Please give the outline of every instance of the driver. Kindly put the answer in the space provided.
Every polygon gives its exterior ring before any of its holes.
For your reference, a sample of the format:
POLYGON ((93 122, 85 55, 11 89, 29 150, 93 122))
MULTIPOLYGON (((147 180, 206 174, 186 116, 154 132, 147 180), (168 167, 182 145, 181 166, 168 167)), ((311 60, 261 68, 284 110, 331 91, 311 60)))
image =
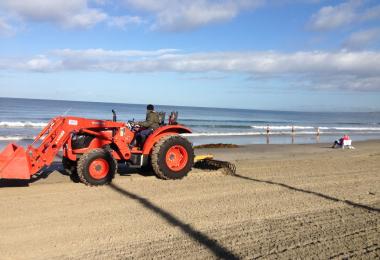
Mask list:
POLYGON ((159 127, 160 122, 158 112, 154 111, 154 107, 152 104, 148 104, 150 105, 147 105, 146 119, 145 121, 137 122, 137 126, 138 125, 145 129, 139 131, 136 135, 136 139, 138 143, 138 145, 142 145, 145 141, 148 136, 156 129, 159 127))

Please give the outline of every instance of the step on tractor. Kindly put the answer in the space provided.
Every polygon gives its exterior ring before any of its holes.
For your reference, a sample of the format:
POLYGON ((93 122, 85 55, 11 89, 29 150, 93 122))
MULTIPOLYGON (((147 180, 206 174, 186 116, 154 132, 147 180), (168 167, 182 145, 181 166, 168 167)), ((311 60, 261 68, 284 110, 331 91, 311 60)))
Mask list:
POLYGON ((62 116, 53 118, 26 149, 11 142, 0 154, 0 179, 12 179, 27 180, 51 165, 59 151, 62 151, 62 161, 64 169, 68 174, 78 177, 80 181, 87 185, 96 186, 110 183, 117 172, 119 163, 127 163, 130 167, 143 168, 152 168, 155 174, 162 179, 180 179, 186 176, 193 166, 194 160, 194 153, 192 144, 180 134, 191 133, 190 129, 177 123, 177 113, 172 113, 169 119, 169 123, 165 124, 164 115, 160 127, 155 130, 147 138, 143 144, 136 144, 136 136, 138 132, 138 127, 134 121, 118 122, 116 118, 116 114, 113 110, 113 120, 99 120, 68 116, 62 116))

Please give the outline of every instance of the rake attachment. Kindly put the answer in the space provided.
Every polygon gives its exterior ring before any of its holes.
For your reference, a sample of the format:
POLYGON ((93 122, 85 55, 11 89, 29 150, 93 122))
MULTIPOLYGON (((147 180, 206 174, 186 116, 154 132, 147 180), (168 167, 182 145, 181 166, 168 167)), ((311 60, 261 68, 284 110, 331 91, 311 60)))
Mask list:
POLYGON ((227 175, 235 175, 236 173, 236 166, 232 163, 226 161, 214 160, 212 155, 206 155, 204 156, 197 156, 195 159, 194 168, 196 168, 206 170, 217 170, 221 169, 224 174, 227 175))

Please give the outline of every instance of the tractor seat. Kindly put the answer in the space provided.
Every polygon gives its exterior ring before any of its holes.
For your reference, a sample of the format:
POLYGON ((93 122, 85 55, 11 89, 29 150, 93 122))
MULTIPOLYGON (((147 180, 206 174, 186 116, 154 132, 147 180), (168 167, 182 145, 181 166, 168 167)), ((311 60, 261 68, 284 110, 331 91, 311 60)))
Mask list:
POLYGON ((159 124, 160 126, 164 126, 165 124, 165 122, 166 112, 158 112, 159 120, 159 124))

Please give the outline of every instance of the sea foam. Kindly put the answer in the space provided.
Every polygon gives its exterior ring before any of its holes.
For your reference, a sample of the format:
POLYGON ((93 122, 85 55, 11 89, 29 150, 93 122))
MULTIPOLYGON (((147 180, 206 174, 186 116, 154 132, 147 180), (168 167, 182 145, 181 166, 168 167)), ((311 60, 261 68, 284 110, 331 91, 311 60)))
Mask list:
POLYGON ((8 121, 1 121, 0 124, 0 128, 42 128, 46 126, 48 124, 45 122, 39 122, 21 121, 16 121, 12 122, 8 121))

